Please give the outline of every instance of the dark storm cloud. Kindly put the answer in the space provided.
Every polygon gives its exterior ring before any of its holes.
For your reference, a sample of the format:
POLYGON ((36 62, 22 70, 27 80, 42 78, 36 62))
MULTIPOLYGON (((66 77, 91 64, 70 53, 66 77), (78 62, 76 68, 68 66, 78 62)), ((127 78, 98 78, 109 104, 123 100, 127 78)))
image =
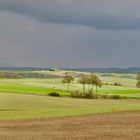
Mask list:
POLYGON ((16 0, 0 0, 0 10, 3 11, 7 11, 14 12, 18 14, 23 14, 34 18, 40 21, 41 22, 51 23, 62 24, 71 24, 88 26, 101 29, 140 29, 140 17, 138 16, 138 12, 140 12, 138 5, 140 4, 139 0, 103 0, 71 0, 26 0, 22 1, 16 0))
POLYGON ((0 0, 0 63, 7 63, 19 66, 49 67, 119 67, 140 66, 139 59, 140 61, 140 38, 139 40, 140 32, 140 0, 0 0))

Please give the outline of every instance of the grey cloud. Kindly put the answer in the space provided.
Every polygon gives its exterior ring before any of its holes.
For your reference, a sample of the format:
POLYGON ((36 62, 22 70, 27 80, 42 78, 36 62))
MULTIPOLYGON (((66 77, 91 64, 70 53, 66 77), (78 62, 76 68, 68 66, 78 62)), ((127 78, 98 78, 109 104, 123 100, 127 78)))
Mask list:
POLYGON ((140 16, 139 18, 138 14, 140 11, 137 5, 140 4, 139 0, 118 0, 117 2, 112 0, 107 0, 103 2, 102 0, 85 0, 87 1, 81 0, 39 0, 41 1, 33 0, 26 0, 22 1, 16 0, 0 0, 0 10, 3 11, 7 11, 25 15, 36 19, 40 21, 41 22, 47 23, 66 24, 82 25, 102 29, 115 29, 113 30, 120 29, 140 29, 140 16))
POLYGON ((140 52, 139 42, 140 31, 133 30, 129 31, 124 30, 120 31, 114 30, 99 30, 94 28, 90 28, 86 26, 65 25, 51 24, 45 24, 32 19, 26 16, 22 16, 17 14, 6 12, 0 12, 0 32, 0 62, 4 62, 20 66, 48 67, 97 67, 118 66, 122 67, 135 66, 140 66, 139 60, 140 58, 139 52, 140 52))

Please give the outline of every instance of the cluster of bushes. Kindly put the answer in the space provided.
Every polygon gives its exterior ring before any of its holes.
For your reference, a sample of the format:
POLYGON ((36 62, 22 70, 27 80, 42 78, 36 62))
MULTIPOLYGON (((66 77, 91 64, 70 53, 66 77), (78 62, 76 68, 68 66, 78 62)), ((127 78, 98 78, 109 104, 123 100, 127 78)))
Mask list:
MULTIPOLYGON (((96 99, 100 98, 107 99, 119 99, 123 98, 119 95, 100 95, 94 94, 92 90, 91 90, 88 92, 83 93, 77 90, 78 91, 71 92, 71 97, 74 98, 79 98, 92 99, 96 99)), ((60 97, 60 94, 56 92, 52 92, 48 94, 49 96, 60 97)))
POLYGON ((80 98, 93 99, 97 98, 99 97, 95 94, 92 94, 94 93, 90 90, 89 92, 85 92, 83 93, 77 90, 77 91, 71 93, 71 97, 76 98, 80 98))
POLYGON ((123 98, 119 95, 100 95, 101 98, 108 99, 120 99, 123 98))
POLYGON ((103 83, 103 85, 110 85, 110 84, 106 82, 107 83, 103 83))
POLYGON ((60 97, 60 94, 55 92, 51 92, 53 93, 50 93, 47 95, 51 96, 60 97))
POLYGON ((72 92, 71 93, 71 97, 76 98, 82 98, 83 97, 83 93, 77 90, 78 91, 72 92))
POLYGON ((122 84, 118 82, 116 82, 115 81, 114 86, 122 86, 122 84))
POLYGON ((137 83, 136 85, 139 89, 140 87, 140 73, 138 73, 137 76, 137 83))
POLYGON ((122 86, 122 84, 118 82, 116 82, 112 84, 107 83, 103 83, 103 85, 107 85, 116 86, 122 86))
POLYGON ((93 99, 101 98, 108 99, 120 99, 123 98, 119 95, 98 95, 93 93, 91 89, 89 92, 87 92, 83 93, 77 90, 77 91, 71 93, 71 97, 74 98, 80 98, 93 99))

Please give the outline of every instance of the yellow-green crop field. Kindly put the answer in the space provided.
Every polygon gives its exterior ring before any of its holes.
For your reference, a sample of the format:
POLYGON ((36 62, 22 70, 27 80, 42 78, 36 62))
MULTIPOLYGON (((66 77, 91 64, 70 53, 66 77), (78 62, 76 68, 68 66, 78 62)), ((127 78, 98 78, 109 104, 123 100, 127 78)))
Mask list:
POLYGON ((70 84, 70 92, 67 91, 67 84, 62 84, 62 78, 49 78, 41 79, 37 78, 15 79, 0 79, 0 120, 7 120, 28 119, 45 118, 65 116, 82 115, 99 113, 108 112, 125 111, 132 110, 140 110, 140 89, 136 88, 136 75, 132 74, 133 75, 123 74, 114 74, 110 76, 98 74, 101 79, 102 79, 103 83, 108 83, 108 85, 103 85, 102 89, 98 89, 98 94, 104 95, 105 94, 119 94, 119 95, 131 98, 136 98, 134 99, 121 99, 117 100, 109 99, 74 99, 70 97, 70 93, 77 90, 82 91, 82 85, 77 82, 78 78, 76 78, 74 82, 70 84), (51 92, 57 92, 63 97, 50 97, 46 95, 51 92), (114 82, 119 82, 123 86, 113 86, 114 82))
POLYGON ((76 99, 60 97, 39 96, 31 95, 17 94, 13 94, 9 93, 9 94, 4 93, 0 93, 0 120, 10 120, 31 119, 35 119, 48 118, 57 117, 68 116, 83 115, 101 113, 110 112, 125 111, 136 110, 140 110, 140 104, 139 100, 129 99, 114 100, 100 99, 88 100, 90 99, 76 99))

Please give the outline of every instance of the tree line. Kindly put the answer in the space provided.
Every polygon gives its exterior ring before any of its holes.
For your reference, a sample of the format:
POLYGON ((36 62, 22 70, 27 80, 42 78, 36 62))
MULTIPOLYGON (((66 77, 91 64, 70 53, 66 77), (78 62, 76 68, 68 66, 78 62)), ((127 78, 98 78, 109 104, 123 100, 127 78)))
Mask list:
MULTIPOLYGON (((94 74, 88 74, 90 75, 82 74, 77 82, 81 84, 82 84, 83 88, 83 93, 87 92, 86 91, 86 84, 88 88, 87 89, 88 92, 91 91, 93 92, 93 88, 95 85, 96 89, 96 94, 98 90, 98 86, 99 87, 101 88, 102 86, 102 82, 100 78, 99 80, 99 77, 94 74)), ((66 82, 67 84, 68 91, 69 91, 69 87, 71 82, 74 81, 75 78, 73 74, 74 73, 66 72, 62 82, 65 84, 66 82)))
POLYGON ((136 85, 139 89, 140 87, 140 73, 138 73, 137 76, 137 85, 136 85))
POLYGON ((0 72, 0 78, 18 79, 27 78, 53 78, 60 77, 62 76, 57 76, 40 73, 34 72, 21 72, 23 73, 17 72, 0 72))

